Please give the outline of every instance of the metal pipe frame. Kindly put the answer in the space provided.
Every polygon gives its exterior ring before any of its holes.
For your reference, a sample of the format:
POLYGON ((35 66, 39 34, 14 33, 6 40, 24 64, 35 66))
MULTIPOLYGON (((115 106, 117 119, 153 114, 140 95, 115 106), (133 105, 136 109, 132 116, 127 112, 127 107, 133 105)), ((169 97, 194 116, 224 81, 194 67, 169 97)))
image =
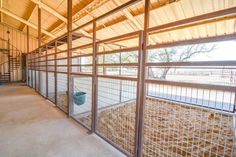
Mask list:
MULTIPOLYGON (((212 13, 202 15, 195 17, 174 22, 151 28, 149 28, 150 0, 145 0, 144 25, 144 30, 142 31, 134 32, 104 40, 96 41, 96 22, 138 2, 141 0, 131 0, 115 9, 72 30, 72 0, 67 0, 68 6, 68 14, 67 18, 68 22, 67 29, 68 29, 67 33, 57 38, 45 45, 40 47, 42 48, 46 47, 46 53, 44 57, 46 57, 46 96, 48 99, 48 72, 60 73, 67 74, 68 106, 69 108, 68 117, 73 113, 73 105, 71 97, 73 89, 73 76, 81 76, 92 77, 92 116, 91 133, 94 133, 101 137, 126 155, 131 156, 130 154, 106 138, 100 135, 96 130, 97 111, 98 81, 98 77, 120 80, 124 80, 137 81, 136 113, 135 134, 135 152, 134 156, 141 157, 143 149, 143 126, 146 95, 146 83, 162 84, 210 89, 221 90, 233 92, 236 92, 236 87, 227 86, 191 83, 179 82, 171 81, 153 80, 146 78, 146 67, 151 66, 157 67, 168 66, 178 66, 176 67, 193 66, 235 66, 236 62, 235 61, 191 62, 152 63, 148 63, 146 60, 147 51, 150 49, 162 48, 167 47, 201 43, 213 42, 225 40, 231 40, 236 39, 236 34, 218 36, 216 37, 209 37, 201 39, 195 39, 170 43, 165 43, 161 44, 157 43, 154 45, 148 45, 148 37, 150 34, 168 31, 174 29, 180 29, 187 26, 198 24, 204 22, 211 21, 215 18, 236 14, 236 7, 212 13), (112 64, 105 64, 107 63, 99 64, 97 63, 99 54, 100 55, 125 52, 127 51, 137 51, 139 55, 138 59, 138 63, 112 64), (134 77, 103 75, 98 74, 98 66, 129 66, 138 68, 138 77, 134 77), (75 47, 72 48, 72 33, 90 24, 93 24, 93 32, 92 43, 75 47), (115 41, 126 40, 131 38, 139 38, 137 47, 126 48, 108 51, 98 52, 98 45, 104 43, 111 43, 115 41), (48 47, 52 47, 48 44, 58 43, 56 42, 63 37, 67 37, 67 50, 59 51, 55 50, 56 53, 48 54, 48 47), (72 64, 72 58, 88 57, 89 56, 93 56, 93 63, 88 65, 72 64), (90 74, 79 72, 72 72, 72 66, 93 66, 92 74, 90 74), (72 56, 72 52, 78 49, 84 49, 87 48, 92 48, 92 53, 72 56), (54 71, 48 71, 48 61, 53 61, 47 57, 52 55, 56 56, 55 57, 54 71), (67 65, 57 65, 57 60, 62 60, 67 58, 67 65), (67 72, 58 72, 56 68, 62 66, 67 68, 67 72), (61 58, 57 58, 56 55, 67 51, 67 57, 61 58)), ((29 67, 31 70, 36 68, 35 62, 36 56, 32 57, 36 51, 33 51, 33 53, 29 53, 29 60, 31 61, 29 67)), ((55 76, 55 92, 57 95, 57 79, 55 76)), ((235 99, 235 107, 236 105, 236 97, 235 99)), ((56 45, 57 50, 57 44, 56 45)))
MULTIPOLYGON (((41 32, 41 9, 39 5, 38 6, 38 48, 39 46, 38 51, 38 57, 40 56, 41 52, 41 47, 40 49, 41 45, 41 35, 42 37, 41 32)), ((41 91, 40 87, 41 88, 40 84, 41 86, 41 80, 40 73, 38 70, 38 82, 39 80, 38 87, 39 85, 38 89, 38 93, 39 92, 41 91)), ((39 58, 37 58, 37 62, 39 59, 39 58)), ((38 64, 39 66, 39 61, 38 64)))
POLYGON ((69 109, 68 114, 69 118, 73 112, 73 102, 71 96, 73 93, 72 94, 73 87, 72 80, 73 82, 71 75, 72 70, 70 64, 71 66, 72 60, 71 58, 72 54, 72 50, 71 52, 72 46, 72 0, 67 0, 67 51, 68 49, 67 58, 67 90, 68 90, 67 94, 67 105, 69 109))
POLYGON ((92 122, 91 131, 92 133, 96 132, 96 127, 97 111, 97 96, 98 88, 97 90, 98 84, 97 72, 97 68, 96 66, 98 58, 97 57, 97 50, 98 46, 97 48, 96 37, 96 21, 94 21, 93 24, 93 69, 92 76, 93 74, 92 81, 92 122))
POLYGON ((57 59, 56 61, 57 55, 57 40, 55 43, 55 48, 54 63, 54 68, 55 72, 54 73, 54 78, 55 82, 54 80, 55 88, 55 105, 57 106, 58 105, 57 100, 57 78, 58 80, 57 75, 57 59))

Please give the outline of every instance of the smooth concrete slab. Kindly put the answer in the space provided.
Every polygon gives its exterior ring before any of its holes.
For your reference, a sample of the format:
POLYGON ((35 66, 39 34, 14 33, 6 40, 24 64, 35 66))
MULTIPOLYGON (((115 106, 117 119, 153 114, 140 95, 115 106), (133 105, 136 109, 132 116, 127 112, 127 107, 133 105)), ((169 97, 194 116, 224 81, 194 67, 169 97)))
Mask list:
POLYGON ((124 155, 107 143, 95 135, 89 135, 86 130, 73 120, 69 118, 61 111, 35 92, 34 90, 28 87, 20 85, 9 85, 5 86, 0 86, 0 157, 123 157, 124 155))

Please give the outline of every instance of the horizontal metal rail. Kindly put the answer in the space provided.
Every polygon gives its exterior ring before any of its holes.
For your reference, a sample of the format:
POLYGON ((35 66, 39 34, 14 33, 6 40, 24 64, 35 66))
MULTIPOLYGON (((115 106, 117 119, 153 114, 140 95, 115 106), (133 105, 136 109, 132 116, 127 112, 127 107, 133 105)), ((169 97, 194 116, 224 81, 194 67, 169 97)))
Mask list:
POLYGON ((168 66, 168 67, 175 66, 185 66, 183 67, 188 66, 236 66, 236 61, 232 60, 233 61, 196 61, 180 62, 163 62, 149 63, 151 62, 147 63, 146 62, 146 66, 161 66, 159 67, 163 66, 165 67, 168 66))
POLYGON ((160 84, 169 85, 182 87, 186 87, 197 88, 213 90, 218 90, 225 91, 236 92, 236 86, 230 86, 222 85, 206 84, 196 83, 184 82, 172 81, 160 80, 146 79, 145 83, 160 84))

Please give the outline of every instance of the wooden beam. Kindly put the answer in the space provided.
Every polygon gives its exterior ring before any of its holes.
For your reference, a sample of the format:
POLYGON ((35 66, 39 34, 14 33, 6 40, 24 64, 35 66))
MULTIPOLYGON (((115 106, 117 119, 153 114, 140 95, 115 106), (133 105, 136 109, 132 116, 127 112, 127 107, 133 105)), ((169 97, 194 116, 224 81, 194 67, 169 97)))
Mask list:
MULTIPOLYGON (((27 20, 29 22, 32 17, 34 13, 37 9, 37 5, 35 5, 35 6, 27 20)), ((24 25, 22 29, 23 32, 24 30, 27 26, 28 25, 24 25)))
POLYGON ((42 1, 35 0, 31 0, 31 1, 39 6, 46 11, 58 18, 64 22, 67 23, 67 19, 55 10, 47 5, 41 2, 42 1))
MULTIPOLYGON (((24 19, 20 17, 19 17, 16 15, 2 8, 0 8, 0 11, 5 14, 23 23, 31 27, 32 28, 37 30, 38 29, 36 25, 33 24, 28 21, 27 21, 24 19)), ((52 38, 56 38, 56 36, 47 31, 43 29, 42 28, 42 33, 43 33, 47 35, 52 38)))
MULTIPOLYGON (((30 0, 33 2, 49 13, 53 15, 59 19, 63 22, 67 24, 67 18, 62 15, 52 8, 48 6, 40 1, 36 0, 30 0)), ((85 31, 83 30, 79 30, 80 33, 86 36, 91 37, 93 36, 91 35, 85 31)), ((79 26, 73 23, 72 24, 72 28, 75 28, 79 26)))
MULTIPOLYGON (((79 10, 75 11, 75 13, 72 17, 72 19, 76 17, 77 15, 78 14, 79 14, 86 9, 91 5, 95 3, 96 1, 97 0, 92 0, 94 1, 91 1, 88 3, 87 4, 85 7, 79 10)), ((56 27, 51 30, 51 32, 52 32, 63 25, 64 23, 65 22, 62 23, 56 27)))
MULTIPOLYGON (((143 30, 144 28, 143 27, 135 18, 130 12, 127 8, 123 10, 122 11, 127 18, 128 19, 132 22, 133 22, 133 23, 139 30, 143 30)), ((151 42, 152 43, 156 43, 154 39, 152 38, 150 38, 151 42)), ((119 6, 121 4, 119 4, 114 0, 113 1, 114 3, 119 6)))

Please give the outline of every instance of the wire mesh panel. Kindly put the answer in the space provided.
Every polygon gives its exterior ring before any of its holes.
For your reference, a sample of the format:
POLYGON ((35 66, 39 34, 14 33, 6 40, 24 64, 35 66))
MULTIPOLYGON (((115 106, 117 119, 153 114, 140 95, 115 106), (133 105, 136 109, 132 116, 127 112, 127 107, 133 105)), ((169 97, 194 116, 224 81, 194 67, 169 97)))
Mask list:
POLYGON ((124 80, 104 78, 98 78, 98 102, 97 125, 97 132, 131 154, 135 153, 134 152, 135 138, 135 134, 136 100, 136 91, 137 83, 136 81, 124 80))
POLYGON ((31 76, 32 73, 30 69, 28 71, 28 84, 31 88, 32 86, 32 74, 31 76))
POLYGON ((56 105, 65 112, 68 113, 68 107, 67 92, 68 92, 67 85, 67 74, 65 74, 57 73, 57 103, 56 105))
MULTIPOLYGON (((151 157, 154 156, 215 156, 234 156, 235 142, 235 114, 235 77, 234 77, 236 62, 215 61, 181 62, 175 62, 163 59, 163 62, 153 61, 154 54, 162 51, 155 50, 147 59, 146 98, 144 112, 143 156, 151 157)), ((164 57, 167 56, 163 54, 158 57, 164 57)), ((172 56, 173 59, 180 56, 172 56)))
POLYGON ((86 76, 74 76, 73 79, 73 107, 72 116, 82 124, 89 129, 91 129, 91 122, 92 98, 92 77, 86 76))
POLYGON ((31 70, 31 74, 32 82, 32 88, 36 89, 35 88, 35 70, 31 70))
MULTIPOLYGON (((117 46, 120 40, 127 37, 125 36, 119 37, 105 40, 105 43, 117 43, 113 45, 114 50, 110 51, 103 47, 103 42, 99 43, 98 48, 97 59, 97 71, 98 75, 97 88, 97 107, 96 128, 96 132, 101 136, 112 143, 115 146, 122 150, 125 154, 133 156, 135 152, 135 147, 136 113, 137 84, 138 68, 138 61, 139 55, 137 47, 133 49, 129 47, 122 48, 117 46)), ((125 40, 122 44, 130 42, 132 46, 138 44, 139 38, 138 34, 127 34, 128 39, 123 39, 125 40)))
POLYGON ((40 71, 40 94, 45 97, 46 97, 46 72, 44 71, 40 71))
POLYGON ((53 72, 48 72, 48 99, 53 102, 55 103, 55 91, 56 93, 55 88, 55 73, 53 72))
POLYGON ((36 91, 39 91, 39 85, 40 87, 39 82, 39 71, 37 69, 35 72, 35 87, 36 91))
MULTIPOLYGON (((72 79, 73 89, 71 97, 73 101, 71 105, 71 113, 72 117, 90 131, 92 127, 92 102, 93 93, 92 95, 93 90, 92 86, 93 76, 92 78, 93 66, 93 45, 92 43, 93 41, 90 35, 88 36, 84 36, 84 35, 72 42, 72 49, 71 51, 72 53, 70 58, 71 62, 71 68, 72 76, 71 74, 72 79)), ((90 24, 81 29, 74 32, 72 33, 78 34, 76 33, 80 34, 81 30, 85 29, 89 29, 91 30, 93 29, 92 24, 90 24)))

